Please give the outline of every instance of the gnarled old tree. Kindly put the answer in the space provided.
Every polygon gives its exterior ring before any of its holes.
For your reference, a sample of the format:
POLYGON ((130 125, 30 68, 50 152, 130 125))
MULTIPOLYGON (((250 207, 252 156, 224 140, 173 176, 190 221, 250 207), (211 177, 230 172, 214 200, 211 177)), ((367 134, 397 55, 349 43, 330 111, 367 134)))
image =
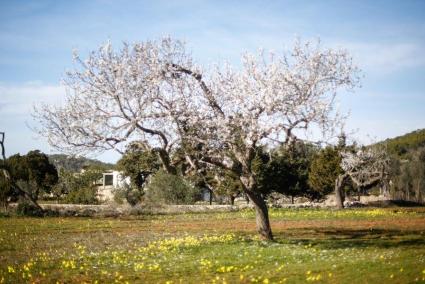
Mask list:
POLYGON ((42 106, 36 109, 35 116, 41 123, 40 135, 46 135, 50 144, 60 149, 74 152, 113 149, 121 151, 126 143, 136 140, 157 152, 165 169, 170 172, 175 172, 175 162, 170 158, 177 147, 185 151, 185 159, 194 169, 206 166, 217 167, 232 171, 240 178, 245 193, 255 205, 257 228, 264 239, 273 239, 269 222, 267 206, 257 188, 257 178, 252 168, 257 146, 274 142, 289 143, 301 132, 317 125, 325 134, 333 130, 341 118, 334 109, 337 90, 344 87, 350 89, 358 84, 358 70, 347 53, 342 50, 322 49, 319 44, 302 44, 298 41, 290 53, 281 55, 261 52, 257 55, 245 54, 242 58, 242 68, 234 69, 227 64, 204 71, 192 61, 182 42, 166 38, 158 41, 149 41, 132 45, 125 44, 120 51, 114 52, 110 44, 106 44, 83 61, 76 55, 80 68, 68 73, 65 82, 69 90, 64 106, 42 106))
POLYGON ((12 176, 8 166, 6 162, 5 139, 5 132, 0 132, 0 148, 1 153, 0 160, 0 173, 1 185, 5 188, 1 188, 1 195, 0 202, 6 210, 8 204, 10 196, 14 194, 14 193, 26 199, 30 202, 37 208, 41 211, 43 210, 36 201, 30 193, 22 189, 17 183, 14 176, 12 176))
POLYGON ((345 172, 339 175, 335 183, 336 207, 341 209, 345 206, 343 205, 344 199, 344 194, 342 190, 344 183, 347 179, 351 179, 351 180, 357 188, 359 190, 370 188, 379 184, 385 187, 388 177, 388 169, 390 160, 386 152, 383 148, 376 146, 377 147, 359 149, 356 151, 345 151, 341 152, 341 168, 345 172))

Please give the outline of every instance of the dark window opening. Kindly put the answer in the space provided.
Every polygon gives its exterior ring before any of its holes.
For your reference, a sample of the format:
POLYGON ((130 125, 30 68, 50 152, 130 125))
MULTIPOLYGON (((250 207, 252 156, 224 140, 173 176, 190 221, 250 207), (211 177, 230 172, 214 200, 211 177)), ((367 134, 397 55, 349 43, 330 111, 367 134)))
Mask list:
POLYGON ((113 175, 104 175, 104 185, 106 186, 113 185, 113 175))

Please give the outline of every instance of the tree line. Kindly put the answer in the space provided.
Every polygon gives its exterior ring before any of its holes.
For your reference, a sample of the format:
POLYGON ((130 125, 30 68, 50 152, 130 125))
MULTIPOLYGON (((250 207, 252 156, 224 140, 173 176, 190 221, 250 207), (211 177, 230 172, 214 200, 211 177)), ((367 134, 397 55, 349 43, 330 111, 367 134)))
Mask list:
MULTIPOLYGON (((354 145, 345 146, 345 137, 341 137, 340 141, 337 145, 321 147, 313 143, 298 140, 292 144, 268 149, 264 147, 258 147, 255 152, 252 164, 252 169, 257 178, 258 190, 264 200, 270 197, 271 193, 279 193, 290 198, 293 203, 295 197, 303 197, 313 201, 321 201, 336 190, 341 197, 339 207, 342 207, 345 195, 356 195, 363 194, 372 187, 377 185, 382 186, 388 179, 386 164, 381 168, 381 161, 376 154, 378 152, 354 145), (344 168, 343 155, 348 155, 358 163, 362 163, 360 167, 351 165, 351 161, 347 162, 352 168, 344 168), (339 187, 335 186, 340 178, 341 182, 339 187), (378 172, 372 168, 377 167, 378 172)), ((173 175, 178 175, 196 187, 209 190, 211 196, 220 201, 224 196, 231 205, 236 197, 245 197, 240 179, 232 171, 213 168, 205 168, 200 171, 193 172, 186 160, 181 158, 181 154, 178 150, 170 159, 177 169, 173 175)), ((145 187, 150 177, 163 176, 160 159, 153 151, 140 147, 135 143, 129 146, 124 154, 117 164, 117 169, 123 171, 124 175, 129 176, 132 184, 130 190, 136 191, 139 196, 143 196, 145 187)), ((175 199, 169 198, 175 203, 175 199)))
MULTIPOLYGON (((267 199, 274 193, 279 193, 288 197, 293 201, 295 197, 303 197, 313 201, 322 201, 329 193, 334 193, 338 182, 340 182, 342 196, 367 194, 372 191, 376 194, 385 194, 395 199, 423 202, 424 197, 425 165, 425 149, 420 147, 408 150, 402 157, 391 155, 387 157, 388 164, 385 169, 385 176, 378 175, 370 177, 373 170, 362 164, 368 177, 360 183, 357 170, 348 180, 348 169, 343 168, 343 156, 363 149, 374 148, 375 144, 368 147, 346 146, 343 136, 338 145, 321 147, 315 144, 299 140, 290 145, 267 149, 261 146, 256 149, 252 167, 258 178, 258 189, 263 199, 267 199)), ((169 174, 162 169, 161 161, 155 151, 147 150, 136 143, 130 144, 122 157, 114 167, 130 178, 131 186, 117 190, 117 194, 128 201, 133 206, 143 201, 152 203, 191 204, 200 199, 200 189, 208 190, 215 201, 223 202, 223 197, 232 205, 236 197, 245 197, 241 181, 231 171, 219 170, 211 168, 194 173, 186 160, 181 157, 182 153, 178 151, 171 157, 177 171, 173 174, 169 174)), ((110 169, 110 165, 81 158, 77 161, 85 160, 86 164, 76 172, 63 167, 63 161, 74 160, 61 155, 61 161, 53 160, 37 149, 24 155, 15 154, 1 162, 11 177, 8 181, 4 176, 0 176, 0 200, 4 208, 8 202, 18 201, 24 191, 35 202, 40 197, 53 199, 59 202, 83 204, 94 204, 99 203, 97 187, 102 177, 102 173, 110 169), (13 183, 22 191, 14 190, 13 183)))

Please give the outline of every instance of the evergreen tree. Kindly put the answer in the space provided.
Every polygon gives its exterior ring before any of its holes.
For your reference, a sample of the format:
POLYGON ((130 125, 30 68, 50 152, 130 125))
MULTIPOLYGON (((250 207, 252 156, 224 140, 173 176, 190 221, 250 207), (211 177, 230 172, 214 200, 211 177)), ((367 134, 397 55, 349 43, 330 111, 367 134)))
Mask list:
POLYGON ((123 171, 123 175, 130 177, 131 182, 132 186, 141 191, 148 176, 158 171, 161 166, 161 163, 156 153, 141 147, 138 143, 133 143, 128 146, 126 151, 117 164, 117 170, 123 171))
POLYGON ((328 146, 317 153, 312 160, 309 173, 308 182, 312 190, 319 196, 324 196, 333 192, 335 187, 335 182, 338 176, 343 173, 340 165, 341 159, 338 148, 334 147, 328 146))
POLYGON ((267 195, 272 192, 277 192, 292 197, 301 196, 305 196, 313 199, 317 198, 315 192, 311 191, 308 182, 308 171, 310 166, 310 162, 315 149, 313 146, 301 141, 299 141, 289 147, 281 147, 271 152, 271 154, 267 154, 261 149, 258 150, 254 168, 258 173, 258 177, 259 189, 263 195, 267 195))
POLYGON ((24 186, 31 195, 33 199, 37 200, 40 193, 50 193, 52 188, 58 181, 58 173, 54 165, 50 163, 48 157, 43 153, 38 150, 27 152, 27 155, 21 156, 20 154, 16 154, 8 158, 6 162, 13 180, 17 182, 22 186, 24 186))

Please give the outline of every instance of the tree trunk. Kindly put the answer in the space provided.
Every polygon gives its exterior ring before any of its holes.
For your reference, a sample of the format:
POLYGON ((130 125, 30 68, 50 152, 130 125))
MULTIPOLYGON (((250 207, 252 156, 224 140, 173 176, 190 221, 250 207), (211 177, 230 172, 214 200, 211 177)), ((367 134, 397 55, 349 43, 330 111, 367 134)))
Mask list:
POLYGON ((343 209, 344 207, 344 195, 342 191, 342 187, 345 179, 347 177, 344 175, 339 175, 336 180, 335 183, 335 204, 337 209, 343 209))
POLYGON ((32 195, 27 192, 26 191, 21 189, 11 178, 11 176, 8 170, 4 169, 2 169, 2 173, 5 178, 5 179, 9 181, 13 190, 28 200, 37 208, 41 211, 45 211, 42 208, 32 196, 32 195))
POLYGON ((273 236, 269 220, 268 210, 267 205, 262 196, 257 190, 257 183, 255 175, 248 169, 244 168, 246 169, 241 172, 244 174, 238 173, 245 193, 248 197, 251 202, 253 203, 256 215, 256 222, 257 230, 260 235, 260 239, 271 241, 273 240, 273 236))
POLYGON ((256 214, 256 222, 257 230, 263 240, 273 240, 273 236, 269 220, 268 211, 267 205, 261 195, 261 194, 254 192, 250 191, 246 191, 246 193, 251 202, 253 203, 256 214))
POLYGON ((175 167, 171 164, 171 160, 168 151, 167 153, 164 149, 158 148, 160 149, 154 149, 154 151, 156 151, 165 171, 170 174, 175 175, 177 174, 177 171, 175 167))
POLYGON ((291 195, 291 204, 294 204, 294 197, 295 196, 291 195))
POLYGON ((232 205, 234 205, 235 197, 231 195, 229 198, 230 200, 230 205, 234 206, 232 205))
POLYGON ((209 193, 209 205, 212 205, 213 197, 213 189, 211 185, 206 181, 205 176, 204 178, 204 182, 205 186, 209 193))

